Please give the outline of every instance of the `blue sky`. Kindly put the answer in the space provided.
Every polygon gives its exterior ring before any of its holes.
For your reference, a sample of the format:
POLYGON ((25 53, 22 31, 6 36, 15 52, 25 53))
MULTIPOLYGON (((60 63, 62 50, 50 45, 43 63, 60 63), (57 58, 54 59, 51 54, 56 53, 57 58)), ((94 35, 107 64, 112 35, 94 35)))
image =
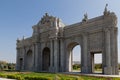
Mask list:
MULTIPOLYGON (((32 26, 38 22, 44 14, 44 13, 48 12, 51 15, 61 18, 64 23, 67 24, 72 24, 78 22, 79 22, 82 20, 84 13, 88 12, 88 18, 93 18, 102 15, 104 10, 105 4, 108 3, 108 8, 112 13, 112 11, 115 12, 118 18, 118 28, 120 25, 120 19, 119 21, 120 15, 120 1, 118 0, 80 0, 0 0, 0 60, 5 60, 11 62, 15 62, 16 60, 16 39, 18 38, 22 38, 23 36, 28 37, 32 35, 32 26)), ((119 39, 118 37, 119 48, 118 46, 119 54, 119 59, 120 57, 120 32, 118 33, 119 39)), ((120 63, 120 58, 119 61, 120 63)), ((120 30, 120 28, 118 29, 120 30)))

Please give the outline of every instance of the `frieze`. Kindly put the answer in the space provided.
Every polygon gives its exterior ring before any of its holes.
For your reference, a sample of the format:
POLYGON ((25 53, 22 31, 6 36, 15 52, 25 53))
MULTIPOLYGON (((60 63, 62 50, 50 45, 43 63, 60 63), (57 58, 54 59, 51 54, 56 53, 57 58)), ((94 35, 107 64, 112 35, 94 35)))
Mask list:
POLYGON ((90 44, 90 48, 102 48, 103 39, 103 35, 102 34, 104 33, 101 32, 97 32, 99 33, 95 33, 89 34, 89 38, 90 42, 89 40, 90 44))

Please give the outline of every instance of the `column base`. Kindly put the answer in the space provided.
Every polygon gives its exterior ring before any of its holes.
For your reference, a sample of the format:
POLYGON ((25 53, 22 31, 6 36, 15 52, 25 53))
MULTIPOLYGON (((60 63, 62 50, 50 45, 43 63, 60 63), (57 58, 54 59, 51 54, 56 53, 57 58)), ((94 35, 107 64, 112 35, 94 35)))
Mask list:
POLYGON ((114 66, 112 72, 113 70, 112 74, 113 73, 112 75, 119 75, 119 70, 118 66, 114 66))
POLYGON ((49 67, 49 72, 51 72, 55 73, 59 72, 56 67, 49 67))
POLYGON ((38 67, 36 65, 35 68, 32 69, 36 72, 39 71, 38 67))
POLYGON ((49 72, 55 72, 55 68, 53 67, 49 67, 49 72))
POLYGON ((64 68, 62 66, 59 68, 59 72, 64 72, 64 68))
POLYGON ((104 67, 104 74, 108 75, 112 75, 112 67, 104 67))
POLYGON ((88 73, 88 69, 86 66, 84 67, 81 68, 81 73, 88 73))

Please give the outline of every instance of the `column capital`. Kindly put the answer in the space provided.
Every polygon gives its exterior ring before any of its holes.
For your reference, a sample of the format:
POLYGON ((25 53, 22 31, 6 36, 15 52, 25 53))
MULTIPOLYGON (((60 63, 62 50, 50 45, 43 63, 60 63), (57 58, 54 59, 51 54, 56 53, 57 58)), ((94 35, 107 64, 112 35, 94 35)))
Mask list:
POLYGON ((82 34, 80 35, 84 36, 88 36, 89 33, 87 32, 82 32, 82 34))
POLYGON ((103 29, 104 32, 109 32, 110 31, 110 27, 106 27, 104 28, 103 29))
POLYGON ((103 31, 107 32, 108 31, 113 30, 118 27, 108 26, 108 27, 104 27, 103 30, 103 31))

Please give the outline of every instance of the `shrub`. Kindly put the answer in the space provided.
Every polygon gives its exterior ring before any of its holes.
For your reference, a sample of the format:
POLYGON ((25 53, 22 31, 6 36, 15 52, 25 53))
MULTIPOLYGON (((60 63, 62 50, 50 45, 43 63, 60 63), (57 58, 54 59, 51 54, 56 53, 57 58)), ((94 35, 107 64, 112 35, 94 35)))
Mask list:
POLYGON ((0 74, 0 78, 1 77, 7 78, 7 75, 3 74, 0 74))
POLYGON ((50 78, 44 77, 39 77, 31 76, 27 76, 26 75, 25 80, 52 80, 50 78))
POLYGON ((12 79, 22 80, 25 80, 24 77, 23 77, 19 75, 11 74, 13 75, 7 75, 6 79, 7 78, 12 79))
POLYGON ((25 80, 24 77, 20 76, 17 75, 16 79, 19 80, 25 80))
POLYGON ((7 78, 12 79, 16 79, 16 75, 7 75, 7 78))

